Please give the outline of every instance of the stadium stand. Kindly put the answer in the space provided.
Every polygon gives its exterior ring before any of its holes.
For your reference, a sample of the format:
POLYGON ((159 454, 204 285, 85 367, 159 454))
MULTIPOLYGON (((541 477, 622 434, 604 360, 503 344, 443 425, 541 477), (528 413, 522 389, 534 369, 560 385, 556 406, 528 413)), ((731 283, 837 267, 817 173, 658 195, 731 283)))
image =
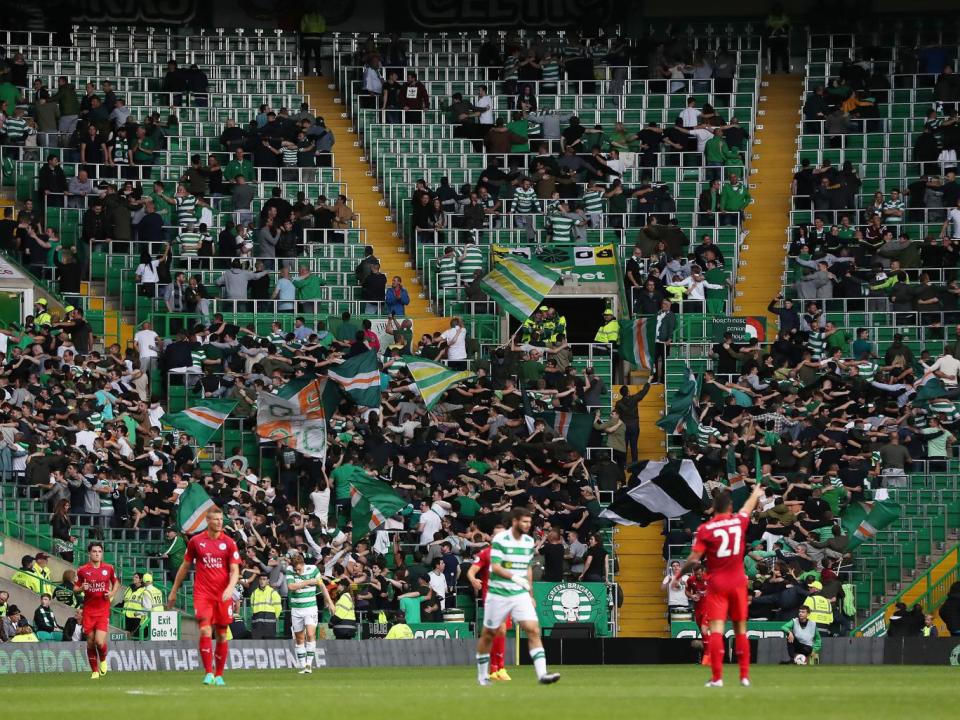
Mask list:
MULTIPOLYGON (((4 261, 36 282, 37 304, 26 319, 3 329, 0 465, 3 534, 32 548, 29 555, 0 562, 0 578, 70 605, 69 578, 45 577, 42 554, 79 565, 85 543, 101 538, 123 581, 148 574, 165 594, 182 551, 183 519, 196 489, 224 509, 244 556, 235 637, 255 629, 264 609, 251 599, 261 575, 285 598, 287 556, 297 549, 316 561, 333 589, 343 587, 362 624, 383 625, 386 616, 474 622, 482 611, 464 571, 509 508, 522 505, 534 511, 540 579, 605 583, 611 635, 662 636, 689 613, 695 582, 663 595, 665 562, 684 557, 704 507, 667 522, 614 526, 603 514, 635 477, 627 462, 692 459, 707 494, 762 483, 770 491, 749 532, 753 617, 788 620, 809 595, 833 607, 824 633, 848 635, 885 607, 955 541, 960 515, 956 452, 957 260, 956 89, 943 65, 957 62, 956 38, 937 38, 948 50, 930 54, 910 25, 866 37, 809 33, 805 74, 769 74, 762 22, 651 28, 643 41, 547 32, 489 36, 423 34, 390 40, 342 32, 329 37, 332 75, 303 78, 295 35, 82 32, 63 48, 49 34, 0 32, 8 56, 0 81, 0 150, 5 194, 15 202, 0 228, 4 261), (527 321, 508 316, 506 302, 481 281, 513 255, 556 268, 583 298, 539 296, 527 321), (291 397, 324 407, 325 459, 270 437, 258 409, 291 397), (618 320, 644 322, 656 331, 649 361, 625 368, 618 320), (326 383, 311 401, 303 393, 315 377, 326 383)), ((147 589, 134 583, 112 624, 139 632, 147 589)), ((286 601, 273 632, 285 636, 286 601)), ((177 606, 190 611, 188 583, 177 606)))

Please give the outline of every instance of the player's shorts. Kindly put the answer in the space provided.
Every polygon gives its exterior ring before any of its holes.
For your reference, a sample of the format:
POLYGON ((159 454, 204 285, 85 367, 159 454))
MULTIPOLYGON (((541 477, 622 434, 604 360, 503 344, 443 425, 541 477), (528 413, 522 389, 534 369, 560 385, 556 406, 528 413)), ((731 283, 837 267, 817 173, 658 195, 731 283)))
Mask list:
POLYGON ((698 628, 703 627, 708 621, 706 617, 706 604, 704 600, 702 600, 696 603, 694 611, 694 619, 698 628))
POLYGON ((197 621, 201 627, 211 625, 221 627, 229 626, 233 621, 233 600, 223 601, 219 598, 214 598, 203 596, 194 596, 194 610, 197 621))
POLYGON ((491 630, 499 628, 505 621, 511 618, 518 623, 533 621, 537 621, 538 617, 531 597, 528 592, 516 595, 506 596, 488 594, 484 607, 484 627, 491 630))
POLYGON ((704 607, 704 616, 707 622, 717 620, 744 621, 748 620, 748 602, 746 586, 742 585, 737 587, 717 589, 709 588, 705 597, 701 603, 704 607))
POLYGON ((105 608, 101 610, 84 608, 82 619, 82 630, 84 635, 88 635, 94 631, 109 632, 109 608, 105 608))
POLYGON ((314 607, 310 608, 291 608, 291 627, 293 632, 303 632, 306 627, 310 626, 315 628, 318 624, 318 608, 314 607))

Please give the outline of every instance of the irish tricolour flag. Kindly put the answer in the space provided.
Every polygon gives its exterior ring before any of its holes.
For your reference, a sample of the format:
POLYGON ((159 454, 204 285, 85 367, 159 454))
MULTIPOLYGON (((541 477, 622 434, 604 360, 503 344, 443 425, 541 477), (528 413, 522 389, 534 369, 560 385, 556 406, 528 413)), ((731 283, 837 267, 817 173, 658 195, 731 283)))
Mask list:
POLYGON ((189 536, 202 531, 206 529, 206 512, 215 505, 209 497, 203 486, 197 483, 191 483, 180 496, 176 511, 177 523, 183 533, 189 536))
POLYGON ((194 438, 197 445, 202 446, 208 444, 213 436, 223 425, 228 416, 239 403, 235 400, 207 400, 202 403, 177 413, 167 413, 162 416, 161 422, 165 425, 178 429, 194 438))
POLYGON ((380 374, 377 354, 371 350, 348 359, 342 363, 331 368, 328 372, 328 377, 338 383, 342 388, 354 401, 358 405, 366 407, 380 407, 380 374))
POLYGON ((654 363, 654 347, 656 335, 656 319, 651 317, 642 317, 634 320, 621 320, 619 344, 621 357, 635 367, 652 371, 654 363))

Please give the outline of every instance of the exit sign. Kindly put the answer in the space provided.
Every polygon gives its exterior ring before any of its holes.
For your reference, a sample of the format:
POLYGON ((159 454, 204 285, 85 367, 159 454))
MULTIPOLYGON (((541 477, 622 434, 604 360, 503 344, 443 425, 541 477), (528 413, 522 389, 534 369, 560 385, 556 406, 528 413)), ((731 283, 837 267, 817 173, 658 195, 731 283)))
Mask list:
POLYGON ((175 641, 179 639, 179 614, 175 611, 150 612, 150 641, 175 641))

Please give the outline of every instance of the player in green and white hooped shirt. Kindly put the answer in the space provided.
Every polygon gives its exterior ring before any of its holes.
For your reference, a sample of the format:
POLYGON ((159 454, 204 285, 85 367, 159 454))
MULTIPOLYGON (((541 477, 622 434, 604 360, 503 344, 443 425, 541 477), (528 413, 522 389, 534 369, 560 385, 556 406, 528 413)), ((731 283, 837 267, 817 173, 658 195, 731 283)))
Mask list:
POLYGON ((476 658, 478 683, 483 686, 492 684, 489 678, 490 652, 494 638, 501 625, 510 615, 527 635, 530 655, 540 684, 550 684, 559 680, 560 674, 548 672, 532 591, 532 562, 535 551, 535 542, 529 534, 531 523, 531 513, 523 508, 515 508, 511 514, 511 528, 494 536, 491 547, 489 584, 484 609, 483 629, 478 641, 476 658))
POLYGON ((316 628, 318 620, 317 589, 324 584, 317 566, 305 564, 302 554, 296 553, 291 557, 289 566, 285 572, 295 647, 295 651, 301 674, 310 674, 313 668, 316 646, 316 628))

